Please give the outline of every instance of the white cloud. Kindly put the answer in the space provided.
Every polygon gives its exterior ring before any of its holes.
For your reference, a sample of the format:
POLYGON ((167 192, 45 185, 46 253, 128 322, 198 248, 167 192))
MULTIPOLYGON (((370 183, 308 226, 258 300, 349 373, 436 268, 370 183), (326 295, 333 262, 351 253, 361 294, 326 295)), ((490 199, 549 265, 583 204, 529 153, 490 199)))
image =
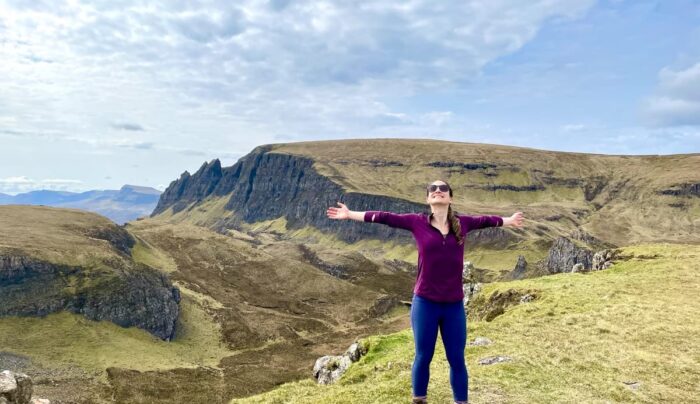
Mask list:
MULTIPOLYGON (((98 179, 110 176, 116 181, 133 162, 151 170, 192 169, 215 157, 236 158, 260 144, 282 141, 360 137, 441 137, 486 123, 466 121, 448 106, 402 107, 391 101, 415 96, 426 90, 454 89, 478 75, 485 65, 516 51, 533 38, 547 21, 577 18, 584 15, 595 0, 475 1, 381 1, 335 2, 316 0, 245 0, 233 3, 220 0, 177 2, 119 2, 33 2, 11 1, 0 4, 0 137, 24 145, 29 138, 60 156, 70 154, 77 165, 84 154, 82 173, 62 171, 61 176, 84 178, 96 160, 101 165, 98 179), (124 163, 112 167, 104 161, 124 163)), ((34 168, 18 168, 29 156, 18 156, 11 172, 41 177, 34 168)), ((180 173, 160 174, 150 184, 168 183, 180 173)))
MULTIPOLYGON (((0 6, 0 16, 8 34, 0 53, 4 65, 0 70, 11 88, 5 97, 17 113, 26 113, 28 108, 45 111, 33 117, 32 123, 73 133, 79 124, 93 129, 113 125, 115 112, 150 129, 165 116, 176 121, 185 104, 201 109, 214 108, 226 119, 236 121, 238 129, 270 135, 277 132, 354 134, 394 121, 384 119, 403 113, 389 109, 382 100, 387 96, 409 95, 427 87, 443 87, 474 76, 486 63, 516 50, 534 37, 541 25, 552 18, 574 18, 584 13, 594 0, 546 1, 459 1, 449 2, 417 1, 407 2, 367 1, 349 3, 321 1, 269 2, 248 0, 234 4, 222 1, 142 3, 68 3, 34 4, 29 11, 21 7, 0 6)), ((431 121, 417 117, 411 121, 429 125, 431 121)))
POLYGON ((659 72, 659 82, 656 95, 647 99, 644 104, 645 118, 650 125, 657 126, 669 126, 700 125, 700 62, 683 70, 676 70, 666 67, 659 72))
POLYGON ((77 188, 82 188, 84 185, 82 181, 70 179, 48 179, 36 180, 23 176, 19 176, 13 177, 0 178, 0 193, 13 194, 22 193, 37 190, 46 190, 63 191, 74 190, 77 188))

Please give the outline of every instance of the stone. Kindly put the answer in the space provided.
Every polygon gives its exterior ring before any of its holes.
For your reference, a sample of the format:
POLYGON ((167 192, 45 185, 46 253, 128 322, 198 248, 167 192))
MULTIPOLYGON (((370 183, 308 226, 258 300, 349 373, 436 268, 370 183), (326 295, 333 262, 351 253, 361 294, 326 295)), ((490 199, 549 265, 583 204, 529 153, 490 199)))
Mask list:
POLYGON ((23 373, 15 372, 14 375, 18 388, 18 392, 16 402, 18 404, 28 404, 31 399, 33 391, 33 384, 31 378, 27 375, 23 373))
POLYGON ((352 362, 355 362, 359 360, 361 356, 362 356, 367 353, 366 352, 363 346, 357 342, 354 342, 348 349, 345 354, 347 356, 351 359, 352 362))
POLYGON ((10 404, 29 404, 30 402, 33 389, 33 385, 30 377, 23 373, 16 373, 8 370, 0 371, 0 397, 10 404))
POLYGON ((520 300, 520 304, 527 303, 533 300, 534 300, 535 296, 531 294, 525 294, 527 295, 523 295, 520 300))
POLYGON ((325 384, 323 385, 331 384, 338 380, 349 367, 352 363, 349 357, 345 356, 331 356, 327 355, 317 359, 313 369, 313 374, 319 384, 325 384))
POLYGON ((347 349, 343 355, 339 356, 326 355, 316 360, 312 372, 314 377, 319 384, 332 384, 342 376, 352 363, 358 361, 361 357, 367 353, 367 349, 366 345, 356 341, 347 349))
POLYGON ((478 362, 481 365, 488 365, 505 362, 509 362, 513 360, 513 358, 508 356, 503 355, 499 355, 497 356, 493 356, 480 359, 478 362))
POLYGON ((487 346, 491 344, 492 344, 492 342, 489 338, 483 337, 476 337, 473 341, 469 343, 469 345, 474 346, 487 346))
POLYGON ((633 390, 637 390, 640 387, 641 383, 637 381, 623 381, 623 383, 633 390))
POLYGON ((50 400, 42 398, 33 398, 30 403, 31 404, 51 404, 50 401, 50 400))
POLYGON ((512 272, 511 273, 511 278, 514 279, 522 279, 527 268, 528 263, 527 262, 524 256, 518 254, 518 258, 515 266, 512 272))
POLYGON ((577 263, 583 264, 584 268, 591 268, 593 254, 590 250, 579 247, 570 240, 565 237, 559 237, 554 242, 549 251, 548 257, 545 262, 545 266, 550 273, 559 273, 568 271, 577 263))
POLYGON ((581 263, 577 263, 573 265, 571 272, 572 273, 587 272, 585 269, 583 264, 581 263))
POLYGON ((3 397, 13 403, 16 399, 18 386, 14 376, 9 370, 4 370, 6 371, 0 372, 0 397, 3 397))

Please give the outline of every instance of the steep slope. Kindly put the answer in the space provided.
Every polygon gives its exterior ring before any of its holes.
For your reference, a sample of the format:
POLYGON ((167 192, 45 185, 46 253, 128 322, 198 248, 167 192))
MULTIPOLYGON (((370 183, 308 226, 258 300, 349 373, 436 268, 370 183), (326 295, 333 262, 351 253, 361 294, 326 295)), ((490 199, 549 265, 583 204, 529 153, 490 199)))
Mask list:
POLYGON ((178 314, 179 293, 163 274, 147 266, 135 263, 130 256, 130 249, 134 244, 133 238, 124 230, 103 217, 78 210, 11 205, 0 207, 0 228, 4 229, 0 243, 0 316, 41 316, 62 310, 81 314, 92 320, 108 320, 125 327, 134 326, 144 329, 163 339, 171 339, 175 333, 175 324, 178 314))

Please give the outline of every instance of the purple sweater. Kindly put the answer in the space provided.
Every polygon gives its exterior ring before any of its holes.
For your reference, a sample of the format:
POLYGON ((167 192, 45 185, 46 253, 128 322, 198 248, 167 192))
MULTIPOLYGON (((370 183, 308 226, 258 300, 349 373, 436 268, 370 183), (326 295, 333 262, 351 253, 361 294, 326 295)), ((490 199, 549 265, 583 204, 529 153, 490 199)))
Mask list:
MULTIPOLYGON (((430 223, 430 214, 416 213, 400 214, 384 211, 365 211, 364 222, 377 222, 396 228, 410 230, 415 238, 418 250, 418 269, 416 282, 413 292, 418 295, 427 299, 439 302, 452 302, 461 301, 464 297, 462 286, 462 277, 465 246, 458 244, 455 234, 451 230, 446 237, 430 223)), ((461 233, 465 236, 470 231, 487 227, 503 226, 503 219, 499 216, 477 216, 457 215, 461 225, 461 233)))

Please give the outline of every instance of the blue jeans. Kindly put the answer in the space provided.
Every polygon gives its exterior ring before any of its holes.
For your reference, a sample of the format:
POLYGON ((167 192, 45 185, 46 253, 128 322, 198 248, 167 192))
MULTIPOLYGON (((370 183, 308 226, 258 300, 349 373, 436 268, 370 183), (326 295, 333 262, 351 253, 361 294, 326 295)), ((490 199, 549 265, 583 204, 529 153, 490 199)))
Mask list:
POLYGON ((468 375, 465 362, 466 332, 466 317, 462 301, 446 303, 432 301, 414 294, 410 314, 415 344, 415 357, 412 368, 413 397, 426 396, 429 379, 429 366, 433 356, 439 327, 446 354, 450 367, 450 380, 454 401, 468 401, 468 375))

